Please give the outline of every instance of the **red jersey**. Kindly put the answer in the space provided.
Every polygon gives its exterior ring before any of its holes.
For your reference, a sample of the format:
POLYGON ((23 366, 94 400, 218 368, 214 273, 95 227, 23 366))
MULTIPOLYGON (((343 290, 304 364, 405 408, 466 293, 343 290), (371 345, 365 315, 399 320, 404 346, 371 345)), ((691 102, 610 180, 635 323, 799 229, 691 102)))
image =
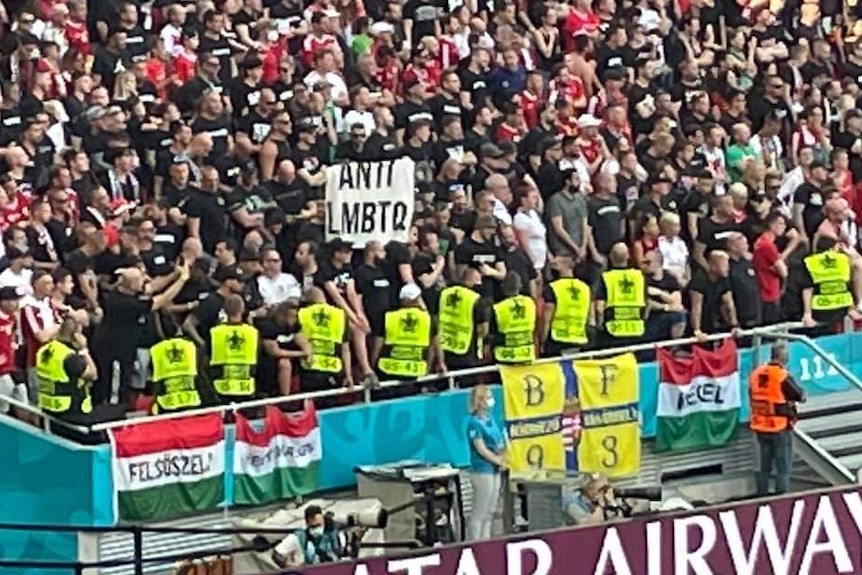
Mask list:
POLYGON ((36 362, 36 354, 41 344, 37 338, 36 340, 35 334, 48 328, 52 327, 57 324, 58 319, 50 300, 39 302, 33 300, 30 305, 25 305, 21 311, 21 333, 26 349, 26 367, 34 367, 36 362))
POLYGON ((761 299, 765 302, 770 303, 779 302, 781 295, 781 278, 772 267, 781 257, 773 239, 767 234, 761 234, 754 243, 752 261, 761 299))
POLYGON ((0 375, 8 375, 15 371, 16 367, 15 363, 16 337, 17 324, 15 315, 8 315, 0 310, 0 375))
POLYGON ((459 51, 457 46, 451 38, 444 36, 438 38, 439 48, 438 62, 442 70, 456 67, 459 63, 460 59, 459 51))
POLYGON ((91 50, 88 31, 86 22, 75 22, 69 19, 64 26, 64 35, 68 43, 70 48, 76 49, 80 53, 84 55, 90 55, 91 50))
POLYGON ((285 40, 283 39, 270 45, 263 55, 263 83, 266 85, 272 85, 278 80, 280 63, 285 50, 285 40))
POLYGON ((601 155, 601 144, 599 140, 600 136, 596 138, 589 140, 578 138, 577 145, 584 160, 590 165, 594 163, 601 155))
POLYGON ((29 210, 30 200, 29 196, 19 192, 15 199, 10 199, 6 206, 2 210, 4 219, 8 227, 17 225, 19 223, 27 220, 30 216, 29 210))
POLYGON ((553 81, 550 87, 551 96, 550 100, 553 101, 562 98, 570 102, 576 102, 585 96, 585 91, 583 81, 578 77, 573 76, 567 82, 553 81))
POLYGON ((564 51, 569 52, 574 50, 574 36, 581 33, 591 34, 598 30, 601 22, 597 15, 591 9, 583 13, 571 8, 563 24, 563 32, 562 36, 564 51))
POLYGON ((145 68, 145 77, 156 86, 158 97, 162 99, 167 99, 167 91, 165 86, 163 85, 164 81, 167 77, 167 68, 164 62, 157 58, 151 58, 146 61, 145 68))
POLYGON ((321 51, 339 46, 337 40, 334 36, 328 34, 318 37, 312 34, 308 34, 304 39, 302 45, 302 56, 303 62, 309 69, 313 68, 315 55, 321 51))
POLYGON ((536 127, 539 122, 539 117, 542 106, 542 102, 539 96, 534 95, 528 90, 524 90, 520 95, 520 105, 525 121, 528 130, 536 127))
POLYGON ((173 58, 172 65, 172 75, 180 86, 185 83, 195 76, 196 71, 197 55, 193 53, 189 53, 183 50, 173 58))
POLYGON ((518 129, 505 123, 500 123, 494 133, 495 139, 497 141, 508 141, 517 143, 522 137, 522 132, 518 129))

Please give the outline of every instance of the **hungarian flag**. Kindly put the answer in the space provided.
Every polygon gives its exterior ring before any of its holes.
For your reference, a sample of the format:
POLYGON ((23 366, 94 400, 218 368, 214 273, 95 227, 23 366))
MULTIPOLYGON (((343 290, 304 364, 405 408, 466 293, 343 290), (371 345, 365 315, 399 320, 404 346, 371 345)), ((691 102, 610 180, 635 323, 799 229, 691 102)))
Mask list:
POLYGON ((322 450, 319 424, 313 403, 308 401, 302 413, 288 416, 272 405, 267 408, 262 431, 255 431, 249 421, 240 414, 236 413, 236 439, 233 464, 234 474, 234 500, 237 505, 258 505, 311 493, 317 489, 322 450))
POLYGON ((659 452, 692 450, 720 446, 729 442, 734 436, 737 428, 740 405, 740 387, 737 348, 733 339, 727 339, 722 346, 714 351, 695 347, 691 358, 679 358, 662 349, 657 352, 659 364, 660 380, 657 415, 658 421, 655 450, 659 452))
POLYGON ((164 520, 192 513, 215 511, 224 498, 225 447, 223 422, 220 413, 210 415, 141 423, 110 431, 112 450, 112 469, 117 517, 125 521, 147 521, 164 520))

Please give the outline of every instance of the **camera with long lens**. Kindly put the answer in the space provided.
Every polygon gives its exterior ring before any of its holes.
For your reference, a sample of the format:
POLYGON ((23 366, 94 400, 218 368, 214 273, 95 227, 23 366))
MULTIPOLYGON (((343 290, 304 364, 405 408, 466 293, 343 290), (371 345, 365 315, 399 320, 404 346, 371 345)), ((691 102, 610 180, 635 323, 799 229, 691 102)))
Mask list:
POLYGON ((613 490, 616 496, 623 499, 637 499, 653 501, 662 501, 663 498, 661 485, 656 487, 623 488, 613 490))
POLYGON ((388 523, 388 514, 386 510, 381 508, 377 510, 365 511, 353 513, 339 513, 327 512, 324 516, 324 528, 329 531, 338 528, 372 528, 385 529, 388 523))

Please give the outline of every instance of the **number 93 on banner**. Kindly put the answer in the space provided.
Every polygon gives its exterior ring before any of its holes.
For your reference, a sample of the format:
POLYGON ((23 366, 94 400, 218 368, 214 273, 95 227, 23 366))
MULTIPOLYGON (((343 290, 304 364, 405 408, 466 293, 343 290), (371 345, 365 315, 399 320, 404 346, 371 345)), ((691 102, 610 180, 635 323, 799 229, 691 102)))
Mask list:
POLYGON ((610 478, 631 476, 639 473, 641 456, 640 449, 640 431, 637 423, 629 423, 610 427, 582 430, 578 452, 579 470, 585 473, 599 473, 610 478))

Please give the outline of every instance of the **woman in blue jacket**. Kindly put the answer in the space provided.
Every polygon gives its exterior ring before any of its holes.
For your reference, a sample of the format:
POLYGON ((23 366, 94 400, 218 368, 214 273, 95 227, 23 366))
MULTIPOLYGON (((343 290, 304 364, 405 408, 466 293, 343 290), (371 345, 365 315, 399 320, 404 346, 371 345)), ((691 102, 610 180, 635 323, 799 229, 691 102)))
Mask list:
POLYGON ((505 466, 505 439, 502 429, 492 416, 491 411, 494 405, 494 398, 489 388, 484 385, 477 385, 472 391, 470 398, 470 415, 467 427, 471 458, 470 467, 473 492, 473 501, 472 510, 467 527, 468 541, 490 539, 493 516, 498 504, 501 490, 501 471, 505 466))

